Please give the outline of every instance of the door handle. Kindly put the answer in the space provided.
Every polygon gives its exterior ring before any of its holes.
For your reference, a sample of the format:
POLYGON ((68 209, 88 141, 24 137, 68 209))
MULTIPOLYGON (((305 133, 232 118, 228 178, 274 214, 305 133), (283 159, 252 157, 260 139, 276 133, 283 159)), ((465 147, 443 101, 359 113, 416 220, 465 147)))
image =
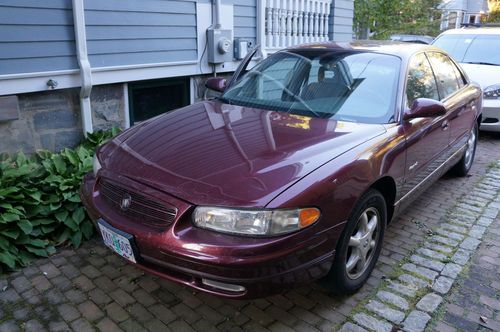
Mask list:
POLYGON ((449 127, 449 122, 450 121, 446 120, 441 124, 441 127, 443 131, 448 129, 449 127))

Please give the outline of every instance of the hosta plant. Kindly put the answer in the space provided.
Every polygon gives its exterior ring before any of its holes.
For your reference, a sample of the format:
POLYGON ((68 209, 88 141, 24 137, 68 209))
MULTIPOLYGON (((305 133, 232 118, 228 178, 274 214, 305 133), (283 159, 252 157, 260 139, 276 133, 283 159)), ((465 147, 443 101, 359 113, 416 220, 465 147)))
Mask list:
POLYGON ((65 149, 58 153, 53 153, 46 151, 40 151, 29 157, 20 152, 13 156, 2 156, 0 160, 0 272, 26 265, 29 261, 38 256, 44 257, 54 253, 56 246, 69 243, 76 247, 80 246, 83 240, 91 238, 93 231, 93 226, 80 201, 79 190, 83 176, 92 169, 92 160, 96 147, 108 140, 117 133, 117 128, 110 131, 89 134, 87 138, 81 145, 74 149, 65 149))

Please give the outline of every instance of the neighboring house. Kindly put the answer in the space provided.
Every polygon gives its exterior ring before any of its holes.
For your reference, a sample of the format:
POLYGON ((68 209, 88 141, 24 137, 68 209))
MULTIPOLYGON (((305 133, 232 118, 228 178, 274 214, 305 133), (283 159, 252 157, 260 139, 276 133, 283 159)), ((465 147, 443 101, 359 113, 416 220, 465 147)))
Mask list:
POLYGON ((38 149, 56 150, 77 144, 86 132, 117 126, 125 128, 153 116, 204 99, 204 79, 213 73, 228 75, 236 69, 247 47, 262 44, 264 56, 281 48, 299 43, 328 40, 344 41, 352 39, 353 0, 145 0, 0 0, 0 153, 21 150, 32 152, 38 149), (219 43, 207 43, 210 34, 207 30, 216 23, 216 12, 220 13, 221 30, 216 31, 215 36, 227 36, 227 40, 219 46, 228 53, 220 55, 217 50, 219 43), (241 46, 241 55, 234 51, 232 43, 241 46))
POLYGON ((488 0, 444 0, 440 7, 442 11, 441 26, 440 25, 441 30, 460 28, 462 24, 477 24, 481 22, 481 16, 487 15, 488 9, 488 0))

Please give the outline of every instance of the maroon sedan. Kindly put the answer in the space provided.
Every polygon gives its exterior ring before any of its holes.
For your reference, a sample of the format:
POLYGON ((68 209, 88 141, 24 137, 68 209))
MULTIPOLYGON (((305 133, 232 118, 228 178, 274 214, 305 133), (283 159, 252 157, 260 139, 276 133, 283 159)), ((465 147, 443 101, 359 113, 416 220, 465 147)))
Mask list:
POLYGON ((248 298, 261 297, 322 278, 337 292, 355 292, 367 280, 379 256, 386 225, 419 194, 450 169, 462 177, 469 171, 474 157, 482 99, 481 88, 470 82, 462 69, 441 50, 432 46, 391 43, 358 42, 343 44, 330 43, 307 45, 278 52, 249 69, 245 60, 229 82, 221 78, 210 78, 206 86, 222 92, 220 98, 195 104, 157 117, 127 130, 100 148, 94 161, 94 173, 86 175, 82 189, 83 202, 102 235, 105 244, 129 261, 148 272, 202 291, 230 298, 248 298))

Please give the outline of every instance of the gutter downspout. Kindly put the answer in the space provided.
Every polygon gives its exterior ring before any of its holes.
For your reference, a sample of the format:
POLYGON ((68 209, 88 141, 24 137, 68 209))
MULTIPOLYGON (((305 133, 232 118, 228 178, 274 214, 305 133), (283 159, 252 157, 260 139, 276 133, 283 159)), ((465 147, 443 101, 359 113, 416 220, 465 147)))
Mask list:
POLYGON ((213 0, 214 10, 214 16, 213 21, 214 25, 214 29, 219 29, 222 27, 221 22, 221 0, 213 0))
POLYGON ((80 69, 81 82, 80 101, 81 115, 84 134, 87 138, 87 134, 93 132, 92 115, 91 110, 90 97, 92 86, 92 76, 91 67, 88 59, 84 11, 84 5, 83 0, 72 0, 73 8, 74 29, 75 35, 76 49, 77 57, 80 69))

